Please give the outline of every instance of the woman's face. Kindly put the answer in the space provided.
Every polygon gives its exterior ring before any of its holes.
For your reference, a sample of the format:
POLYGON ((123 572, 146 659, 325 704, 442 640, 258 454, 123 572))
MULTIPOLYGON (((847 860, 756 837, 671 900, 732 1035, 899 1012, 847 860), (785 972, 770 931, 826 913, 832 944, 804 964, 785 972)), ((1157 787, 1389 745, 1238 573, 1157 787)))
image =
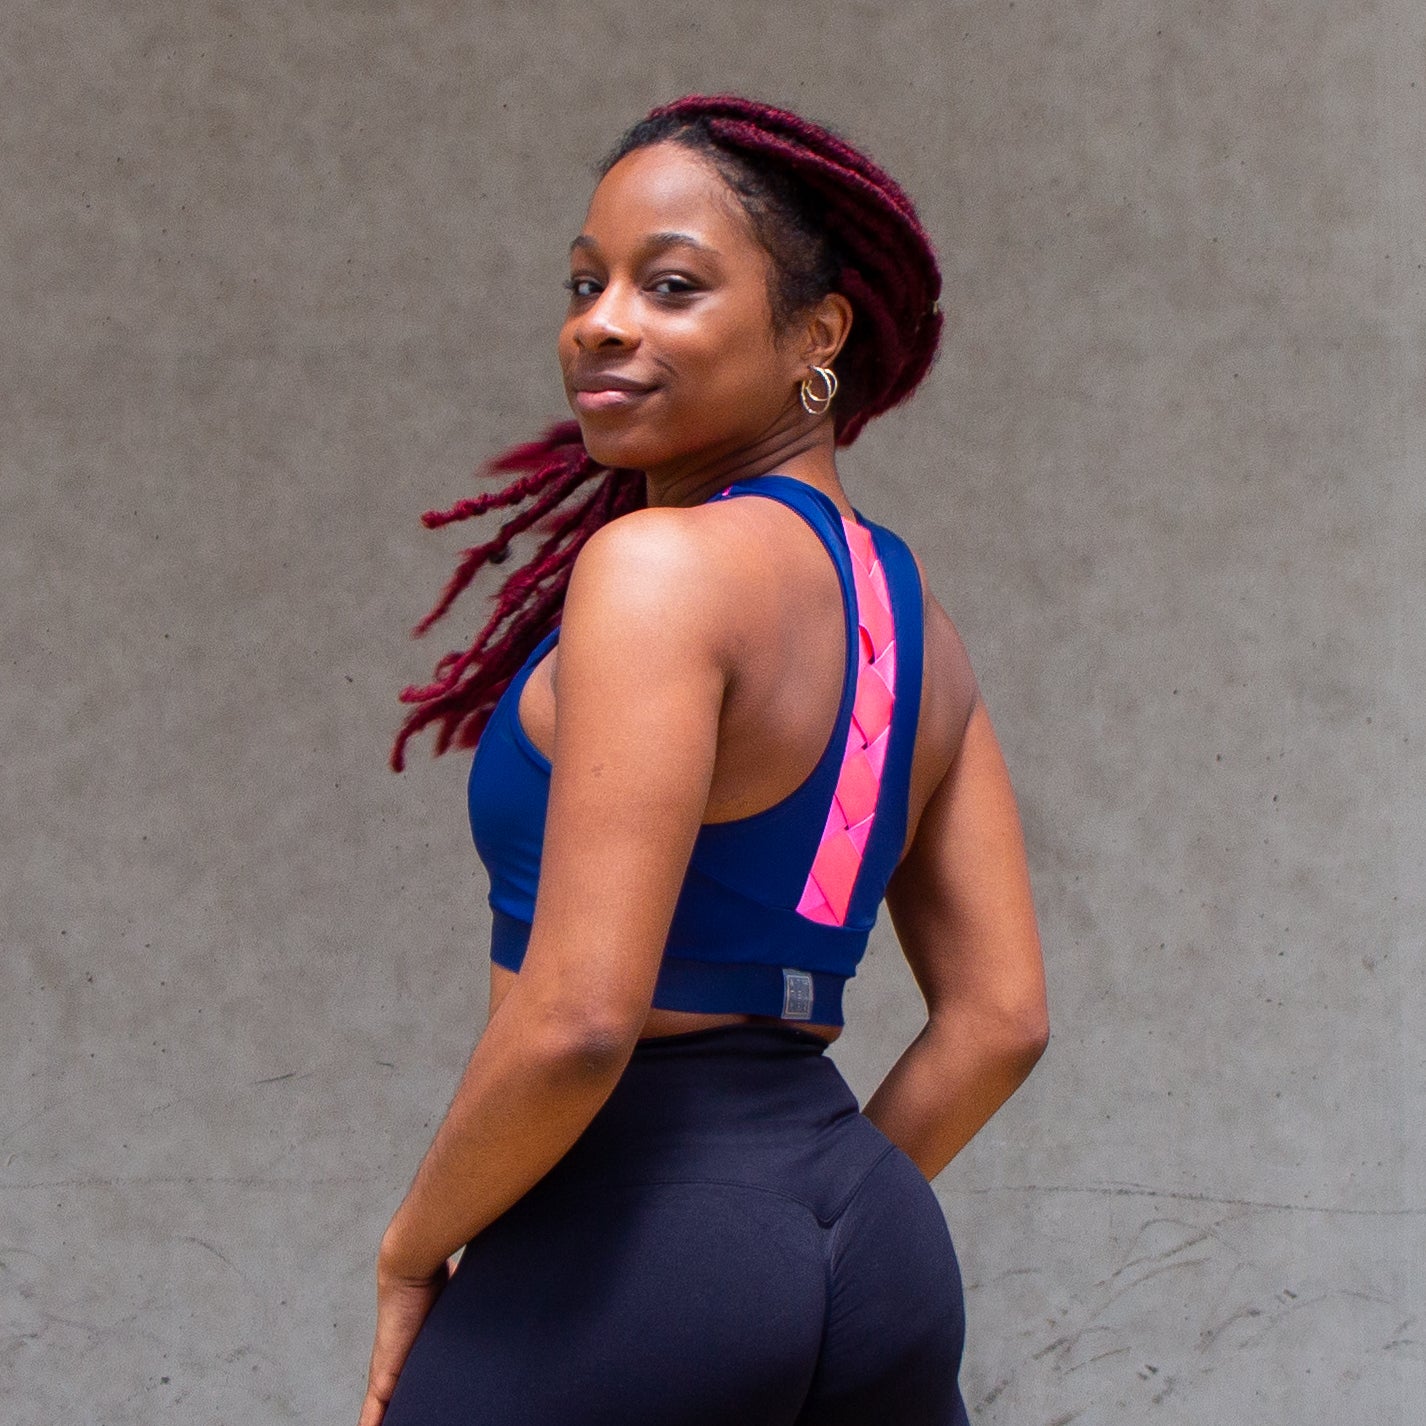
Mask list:
POLYGON ((792 333, 780 340, 773 327, 769 297, 771 258, 756 238, 736 197, 710 163, 686 147, 668 141, 636 150, 619 161, 599 183, 571 253, 571 299, 558 344, 567 395, 591 455, 605 465, 695 477, 699 471, 725 469, 803 425, 796 387, 809 368, 792 333))

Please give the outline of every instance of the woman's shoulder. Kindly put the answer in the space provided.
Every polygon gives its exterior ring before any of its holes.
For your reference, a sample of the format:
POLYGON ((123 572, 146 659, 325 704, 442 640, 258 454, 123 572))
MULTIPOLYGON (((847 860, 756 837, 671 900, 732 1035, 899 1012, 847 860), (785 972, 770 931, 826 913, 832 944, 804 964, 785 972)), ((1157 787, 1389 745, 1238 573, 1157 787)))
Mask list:
POLYGON ((563 625, 572 630, 583 624, 612 622, 652 645, 662 645, 671 635, 702 648, 721 662, 729 646, 729 615, 741 601, 728 598, 747 571, 741 570, 738 554, 720 534, 721 519, 710 506, 649 507, 627 512, 599 528, 586 540, 574 560, 565 599, 563 625))
POLYGON ((969 655, 956 623, 933 591, 921 558, 912 544, 903 536, 899 536, 906 545, 915 564, 921 586, 927 660, 964 670, 969 675, 969 655))
POLYGON ((906 538, 901 537, 911 554, 921 583, 923 618, 923 675, 920 724, 928 742, 935 745, 929 759, 935 763, 950 763, 959 747, 971 715, 981 694, 970 656, 957 624, 934 592, 919 554, 906 538))
POLYGON ((769 567, 768 553, 778 539, 748 506, 772 504, 764 501, 713 501, 693 506, 654 506, 626 512, 598 529, 584 544, 574 562, 571 581, 582 576, 587 580, 597 572, 601 578, 642 584, 656 602, 682 597, 699 600, 737 590, 747 591, 769 567))
POLYGON ((647 507, 624 513, 596 530, 579 550, 571 570, 571 583, 582 577, 586 583, 596 578, 641 586, 649 597, 659 602, 736 570, 737 558, 727 539, 725 507, 715 503, 711 505, 647 507))

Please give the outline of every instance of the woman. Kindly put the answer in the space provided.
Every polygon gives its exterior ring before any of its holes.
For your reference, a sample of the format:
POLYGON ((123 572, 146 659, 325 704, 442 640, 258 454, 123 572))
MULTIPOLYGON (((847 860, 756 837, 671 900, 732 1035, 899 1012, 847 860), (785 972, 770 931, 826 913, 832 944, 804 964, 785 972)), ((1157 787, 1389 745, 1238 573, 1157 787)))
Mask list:
POLYGON ((507 489, 426 518, 433 524, 534 498, 495 538, 469 551, 427 624, 535 519, 551 530, 469 651, 443 659, 397 741, 439 720, 438 747, 477 744, 470 780, 471 828, 492 884, 491 1014, 444 1119, 377 1256, 378 1323, 361 1426, 482 1422, 951 1426, 966 1419, 957 1381, 964 1326, 960 1275, 931 1180, 1025 1078, 1047 1041, 1043 972, 1021 833, 1005 766, 961 643, 901 539, 857 513, 840 485, 834 458, 870 418, 907 397, 933 362, 941 326, 936 261, 909 199, 878 167, 821 127, 745 99, 690 97, 653 111, 607 159, 572 256, 559 360, 576 420, 495 464, 522 473, 507 489), (883 899, 928 1006, 928 1021, 862 1111, 825 1050, 843 1025, 840 1000, 883 899), (594 490, 569 514, 558 507, 583 484, 594 490))

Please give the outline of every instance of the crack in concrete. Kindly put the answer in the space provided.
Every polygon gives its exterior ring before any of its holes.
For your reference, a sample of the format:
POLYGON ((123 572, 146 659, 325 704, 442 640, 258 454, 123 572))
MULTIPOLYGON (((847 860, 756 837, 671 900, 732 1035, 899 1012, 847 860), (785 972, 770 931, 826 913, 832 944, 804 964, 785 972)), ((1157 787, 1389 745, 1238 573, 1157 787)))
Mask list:
POLYGON ((288 1178, 271 1178, 258 1176, 184 1175, 138 1175, 134 1176, 87 1176, 75 1178, 24 1180, 0 1182, 0 1192, 32 1191, 54 1189, 90 1189, 94 1188, 227 1186, 262 1189, 305 1189, 330 1186, 360 1186, 386 1182, 382 1175, 323 1176, 288 1178))
POLYGON ((1091 1185, 1048 1184, 1044 1185, 999 1185, 962 1190, 977 1197, 999 1193, 1050 1194, 1059 1193, 1109 1197, 1150 1197, 1256 1210, 1378 1218, 1403 1218, 1426 1217, 1426 1207, 1412 1207, 1397 1209, 1375 1208, 1354 1208, 1337 1205, 1294 1204, 1160 1188, 1144 1185, 1091 1185))

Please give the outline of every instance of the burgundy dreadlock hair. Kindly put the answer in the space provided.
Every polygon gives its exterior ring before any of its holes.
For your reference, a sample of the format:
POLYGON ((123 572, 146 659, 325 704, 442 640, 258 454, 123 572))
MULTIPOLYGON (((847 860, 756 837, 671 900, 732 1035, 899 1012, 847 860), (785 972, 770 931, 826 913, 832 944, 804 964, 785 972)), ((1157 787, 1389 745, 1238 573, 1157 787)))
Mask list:
MULTIPOLYGON (((835 290, 853 305, 854 321, 838 361, 841 390, 835 418, 836 444, 849 446, 869 420, 908 399, 936 357, 942 325, 938 302, 941 280, 934 251, 908 196, 884 171, 834 133, 797 115, 735 96, 689 96, 657 108, 625 134, 597 169, 601 177, 629 152, 660 142, 677 142, 706 156, 737 195, 774 266, 771 309, 778 328, 835 290)), ((504 562, 512 538, 539 522, 548 535, 527 563, 508 577, 496 597, 496 609, 468 649, 443 655, 429 684, 404 688, 400 701, 416 705, 395 737, 390 766, 401 772, 406 741, 429 723, 440 721, 434 752, 475 745, 500 696, 536 644, 558 623, 575 556, 596 529, 647 501, 641 472, 604 467, 585 451, 576 421, 553 425, 540 440, 513 448, 487 465, 487 474, 522 472, 506 487, 422 516, 428 529, 533 500, 487 541, 464 551, 438 602, 412 632, 419 636, 442 617, 484 564, 504 562), (571 510, 560 509, 579 487, 594 486, 571 510), (490 642, 507 616, 511 620, 499 642, 490 642)))

